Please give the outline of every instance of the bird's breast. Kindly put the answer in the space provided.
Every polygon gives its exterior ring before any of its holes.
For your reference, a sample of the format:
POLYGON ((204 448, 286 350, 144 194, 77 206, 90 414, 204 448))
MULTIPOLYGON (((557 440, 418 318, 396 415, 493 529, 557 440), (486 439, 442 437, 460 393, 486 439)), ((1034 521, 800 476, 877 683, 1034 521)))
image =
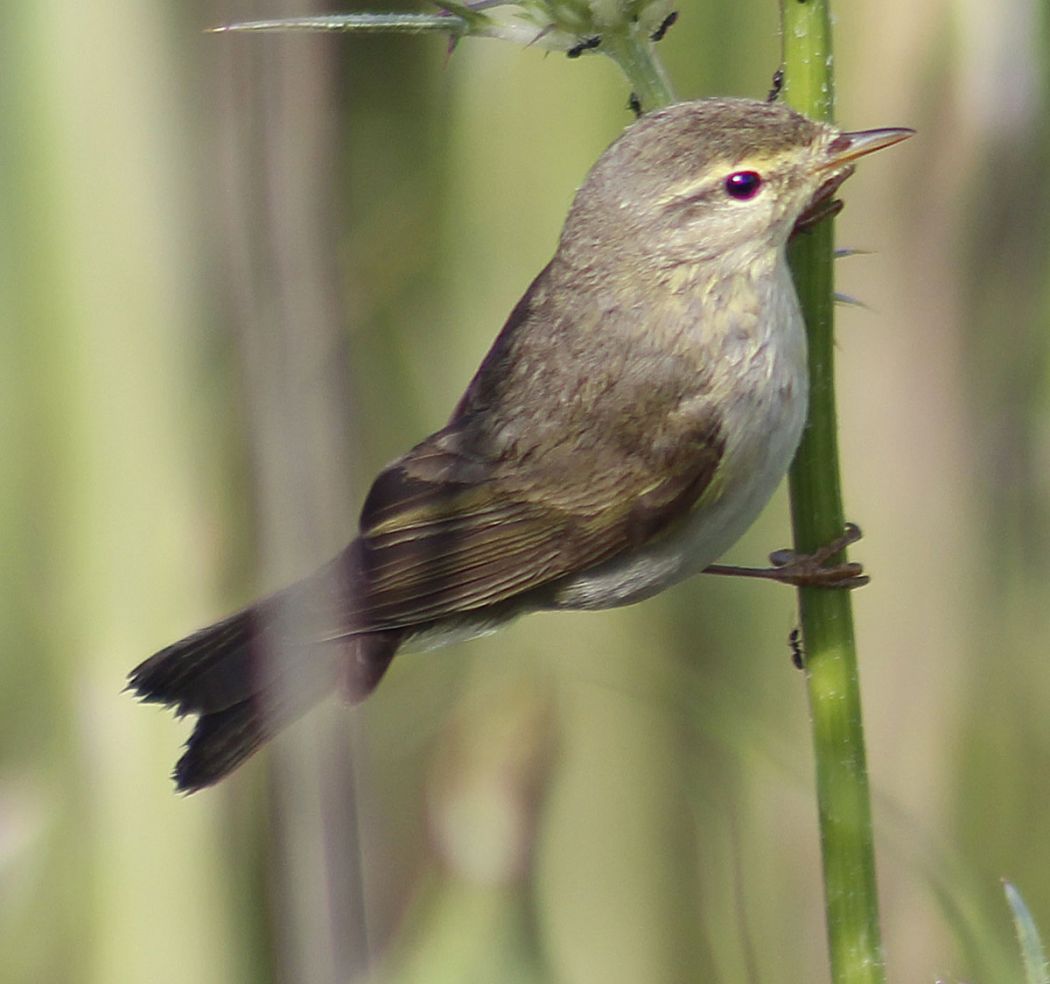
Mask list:
POLYGON ((705 359, 715 362, 712 387, 696 397, 716 412, 725 449, 715 477, 684 520, 667 535, 569 580, 559 592, 556 602, 558 608, 604 608, 637 601, 709 566, 742 535, 763 509, 787 471, 800 440, 808 405, 808 379, 804 325, 786 261, 782 258, 760 283, 737 285, 730 309, 738 313, 712 335, 709 324, 701 329, 696 343, 706 348, 705 359))

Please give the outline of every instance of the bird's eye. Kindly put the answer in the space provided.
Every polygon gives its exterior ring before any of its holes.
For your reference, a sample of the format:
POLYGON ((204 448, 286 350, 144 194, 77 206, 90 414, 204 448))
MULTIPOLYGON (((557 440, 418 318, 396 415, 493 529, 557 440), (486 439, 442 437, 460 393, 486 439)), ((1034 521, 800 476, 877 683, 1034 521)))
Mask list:
POLYGON ((762 177, 755 171, 739 171, 731 174, 725 179, 724 184, 725 191, 729 196, 738 200, 748 200, 754 197, 760 189, 762 184, 762 177))

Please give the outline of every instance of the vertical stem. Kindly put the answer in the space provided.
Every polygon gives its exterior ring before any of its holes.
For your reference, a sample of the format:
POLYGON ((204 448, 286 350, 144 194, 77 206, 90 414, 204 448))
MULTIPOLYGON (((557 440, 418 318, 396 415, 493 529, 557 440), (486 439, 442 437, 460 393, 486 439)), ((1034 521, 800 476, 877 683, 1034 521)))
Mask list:
MULTIPOLYGON (((871 817, 850 593, 804 587, 799 593, 800 616, 806 652, 806 673, 812 718, 831 971, 834 984, 883 984, 885 973, 879 923, 871 817)), ((811 391, 808 426, 790 473, 791 508, 796 548, 807 553, 841 534, 844 522, 839 469, 833 371, 832 224, 826 221, 809 235, 798 237, 789 254, 808 330, 811 391)), ((781 0, 786 102, 812 118, 832 121, 834 107, 829 0, 781 0)))

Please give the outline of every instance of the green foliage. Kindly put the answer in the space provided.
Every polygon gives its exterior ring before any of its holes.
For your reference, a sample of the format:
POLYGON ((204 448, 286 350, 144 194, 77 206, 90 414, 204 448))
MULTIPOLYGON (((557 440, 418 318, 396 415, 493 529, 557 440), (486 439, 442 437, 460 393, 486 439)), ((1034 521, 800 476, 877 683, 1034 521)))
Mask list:
MULTIPOLYGON (((102 0, 80 5, 14 4, 0 39, 6 83, 0 93, 0 404, 0 541, 6 566, 0 687, 0 982, 289 980, 288 899, 319 892, 323 925, 342 929, 347 900, 338 883, 287 880, 285 822, 322 813, 317 799, 280 804, 267 755, 215 793, 176 799, 165 776, 186 727, 121 695, 125 671, 148 652, 324 559, 349 533, 369 474, 442 420, 510 307, 549 255, 570 195, 597 154, 630 119, 627 87, 606 60, 463 42, 449 60, 441 37, 243 37, 202 32, 219 18, 215 6, 102 0), (300 353, 281 399, 293 407, 333 382, 344 400, 284 469, 330 488, 311 508, 277 517, 301 554, 276 562, 249 395, 245 351, 250 337, 300 353), (327 483, 333 448, 350 459, 348 484, 327 483)), ((837 241, 875 253, 840 262, 838 281, 878 313, 842 312, 836 356, 849 513, 867 533, 858 553, 875 579, 856 599, 890 980, 1015 981, 1019 977, 996 878, 1022 870, 1032 912, 1050 912, 1047 841, 1039 836, 1050 751, 1046 520, 1046 269, 1042 166, 1049 143, 1044 12, 1011 2, 1000 15, 861 2, 836 9, 841 121, 852 127, 916 124, 921 136, 849 183, 837 241)), ((379 976, 433 980, 494 970, 492 979, 651 982, 827 979, 805 692, 785 641, 795 618, 789 591, 701 579, 633 610, 581 617, 533 617, 496 638, 437 653, 406 654, 358 718, 354 739, 369 933, 379 976), (446 832, 458 823, 457 844, 524 844, 523 862, 496 880, 450 859, 446 832), (491 749, 497 765, 467 753, 491 749)), ((681 94, 765 95, 780 49, 771 5, 689 4, 658 49, 681 94)), ((784 544, 787 515, 781 500, 730 559, 747 563, 784 544)), ((349 742, 318 758, 338 776, 349 742)), ((346 804, 345 786, 333 782, 326 805, 346 804)), ((319 859, 333 873, 344 859, 332 850, 319 859)))
POLYGON ((1050 980, 1050 969, 1037 925, 1017 888, 1009 882, 1004 882, 1003 887, 1012 914, 1018 942, 1021 952, 1026 984, 1048 984, 1050 980))

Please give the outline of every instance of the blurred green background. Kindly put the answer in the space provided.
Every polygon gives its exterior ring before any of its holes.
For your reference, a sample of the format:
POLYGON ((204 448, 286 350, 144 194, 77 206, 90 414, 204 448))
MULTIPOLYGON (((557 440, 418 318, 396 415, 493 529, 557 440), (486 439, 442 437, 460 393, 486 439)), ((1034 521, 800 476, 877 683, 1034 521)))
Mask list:
MULTIPOLYGON (((180 799, 166 778, 189 727, 120 693, 126 670, 165 643, 310 569, 350 537, 370 475, 443 421, 513 303, 550 255, 573 192, 592 161, 629 121, 626 89, 611 62, 465 40, 449 59, 442 38, 234 37, 202 33, 227 19, 311 12, 303 4, 36 0, 0 14, 0 565, 0 982, 471 982, 806 982, 827 980, 806 697, 786 643, 796 615, 790 590, 702 577, 634 609, 587 616, 533 616, 498 636, 433 653, 402 654, 373 699, 352 712, 332 701, 219 788, 180 799)), ((888 964, 891 981, 1019 982, 1021 976, 999 878, 1014 879, 1046 932, 1050 926, 1050 378, 1048 22, 1044 4, 1019 0, 997 5, 858 0, 835 12, 840 121, 852 128, 912 124, 919 137, 860 166, 838 227, 839 244, 873 252, 840 261, 839 289, 867 304, 839 314, 840 406, 848 513, 867 533, 858 550, 874 581, 855 596, 888 964)), ((778 59, 778 14, 773 2, 688 3, 660 50, 681 96, 765 94, 778 59)), ((782 497, 730 556, 748 564, 788 541, 782 497)))

